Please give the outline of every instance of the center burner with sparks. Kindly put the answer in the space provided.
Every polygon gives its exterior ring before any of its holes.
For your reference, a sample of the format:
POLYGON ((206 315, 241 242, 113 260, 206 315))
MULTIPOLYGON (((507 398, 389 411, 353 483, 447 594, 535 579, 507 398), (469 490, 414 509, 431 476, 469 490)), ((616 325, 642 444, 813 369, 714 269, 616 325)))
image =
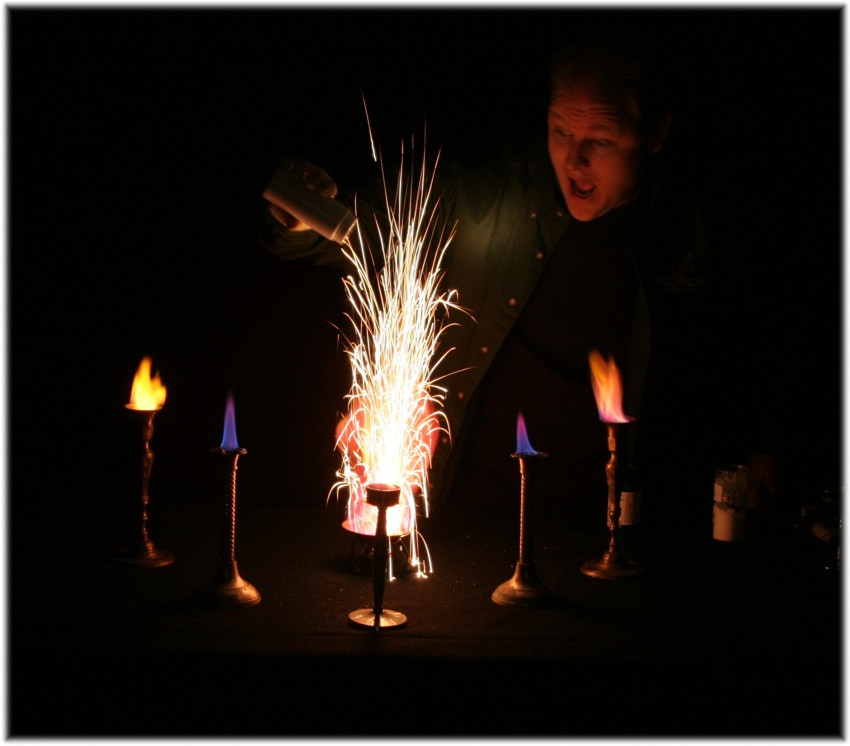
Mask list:
MULTIPOLYGON (((346 519, 342 524, 343 529, 352 534, 351 553, 352 563, 355 571, 359 573, 372 566, 375 556, 375 545, 376 541, 374 535, 359 533, 352 528, 350 522, 346 519)), ((394 558, 398 558, 403 568, 409 572, 416 572, 416 565, 404 541, 410 537, 410 533, 397 535, 390 535, 386 538, 389 543, 388 565, 387 572, 390 579, 394 577, 393 568, 394 564, 394 558)))
POLYGON ((373 607, 356 610, 349 614, 349 622, 354 626, 372 629, 376 631, 387 628, 400 628, 406 625, 407 617, 400 612, 383 609, 383 600, 386 577, 386 566, 390 551, 386 526, 386 509, 399 503, 400 488, 393 485, 372 483, 365 487, 367 502, 378 509, 378 517, 374 547, 374 578, 373 582, 374 598, 373 607), (379 547, 386 547, 386 550, 378 550, 379 547))

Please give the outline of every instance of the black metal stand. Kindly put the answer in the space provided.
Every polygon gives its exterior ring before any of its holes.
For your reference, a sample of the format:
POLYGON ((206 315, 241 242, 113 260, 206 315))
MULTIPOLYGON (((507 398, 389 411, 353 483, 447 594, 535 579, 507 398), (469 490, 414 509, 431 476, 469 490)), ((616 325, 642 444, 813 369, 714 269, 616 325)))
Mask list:
POLYGON ((211 583, 205 594, 206 598, 219 607, 232 607, 256 605, 261 601, 261 596, 255 587, 240 576, 235 556, 236 498, 236 477, 239 456, 247 454, 247 450, 241 447, 232 452, 219 447, 212 452, 232 458, 230 488, 223 518, 223 535, 219 565, 211 583))
POLYGON ((383 609, 383 600, 386 577, 386 569, 390 548, 387 535, 386 522, 386 509, 399 503, 400 488, 392 485, 380 484, 371 484, 366 486, 366 502, 378 508, 378 517, 374 547, 374 574, 373 578, 374 603, 371 609, 360 609, 349 613, 349 621, 352 625, 377 631, 389 628, 400 628, 406 625, 407 617, 400 612, 383 609))
POLYGON ((158 410, 141 410, 125 405, 127 409, 142 418, 142 436, 143 444, 141 457, 142 473, 141 502, 141 523, 139 536, 131 547, 113 556, 114 560, 127 564, 145 567, 160 567, 169 565, 174 562, 174 556, 170 551, 158 549, 148 535, 148 507, 150 502, 149 491, 150 477, 154 460, 154 453, 149 444, 153 435, 153 419, 158 410))
POLYGON ((547 456, 547 453, 535 452, 533 453, 514 453, 511 457, 519 459, 521 480, 519 555, 514 574, 510 579, 499 585, 491 595, 491 601, 501 605, 514 605, 526 607, 532 607, 550 604, 555 594, 538 576, 534 560, 533 545, 533 513, 532 488, 536 461, 547 456))
POLYGON ((642 565, 625 557, 618 544, 620 509, 620 486, 617 450, 617 439, 618 431, 630 423, 606 422, 608 433, 608 444, 610 455, 606 468, 608 491, 609 548, 601 558, 586 561, 581 564, 581 572, 592 577, 610 579, 637 575, 645 572, 642 565))

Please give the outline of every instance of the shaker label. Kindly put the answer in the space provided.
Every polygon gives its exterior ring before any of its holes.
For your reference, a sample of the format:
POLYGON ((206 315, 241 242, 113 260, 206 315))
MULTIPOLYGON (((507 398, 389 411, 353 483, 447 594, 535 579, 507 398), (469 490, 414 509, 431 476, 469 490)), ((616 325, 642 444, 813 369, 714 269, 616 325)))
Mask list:
POLYGON ((722 484, 714 483, 714 501, 720 503, 726 502, 723 485, 722 484))
MULTIPOLYGON (((635 525, 640 522, 640 511, 641 505, 640 500, 641 496, 639 492, 622 492, 620 496, 620 513, 618 523, 619 526, 626 526, 635 525)), ((612 524, 609 516, 608 525, 609 530, 612 524)))

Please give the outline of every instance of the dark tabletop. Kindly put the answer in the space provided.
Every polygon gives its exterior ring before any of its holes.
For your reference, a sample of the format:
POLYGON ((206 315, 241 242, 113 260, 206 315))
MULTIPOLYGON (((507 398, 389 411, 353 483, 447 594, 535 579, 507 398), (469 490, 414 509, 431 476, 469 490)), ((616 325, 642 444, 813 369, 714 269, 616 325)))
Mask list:
POLYGON ((610 579, 590 577, 579 569, 584 560, 601 557, 609 546, 602 505, 598 530, 563 507, 543 507, 520 529, 518 510, 490 510, 455 504, 438 505, 418 524, 432 567, 426 578, 409 571, 405 540, 394 542, 393 562, 383 587, 383 608, 404 614, 407 625, 377 630, 352 626, 349 613, 375 604, 372 544, 342 527, 343 507, 333 497, 280 494, 276 500, 237 500, 234 552, 238 574, 262 597, 257 605, 217 607, 218 570, 228 558, 228 499, 177 499, 165 485, 151 499, 147 527, 155 547, 174 553, 172 565, 140 568, 116 561, 113 556, 137 536, 141 510, 130 500, 69 501, 41 511, 35 505, 17 516, 12 560, 10 725, 13 734, 41 736, 176 736, 681 735, 837 735, 841 727, 840 575, 825 569, 821 545, 788 532, 733 544, 712 540, 710 519, 690 529, 651 524, 618 536, 618 549, 645 569, 640 575, 610 579), (521 532, 526 541, 525 555, 548 602, 530 606, 494 604, 490 594, 514 575, 521 532))

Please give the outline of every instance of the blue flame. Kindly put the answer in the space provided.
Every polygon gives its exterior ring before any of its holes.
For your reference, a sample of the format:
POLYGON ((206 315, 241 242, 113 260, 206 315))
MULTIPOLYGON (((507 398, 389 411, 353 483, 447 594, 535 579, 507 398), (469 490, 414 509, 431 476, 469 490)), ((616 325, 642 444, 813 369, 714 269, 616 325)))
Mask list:
POLYGON ((225 414, 223 437, 221 443, 221 448, 226 451, 235 451, 239 449, 236 432, 235 417, 235 408, 232 393, 229 393, 227 398, 225 414))
POLYGON ((525 422, 522 412, 519 412, 517 420, 517 439, 516 452, 520 454, 526 454, 530 455, 539 453, 531 446, 527 434, 525 422))

